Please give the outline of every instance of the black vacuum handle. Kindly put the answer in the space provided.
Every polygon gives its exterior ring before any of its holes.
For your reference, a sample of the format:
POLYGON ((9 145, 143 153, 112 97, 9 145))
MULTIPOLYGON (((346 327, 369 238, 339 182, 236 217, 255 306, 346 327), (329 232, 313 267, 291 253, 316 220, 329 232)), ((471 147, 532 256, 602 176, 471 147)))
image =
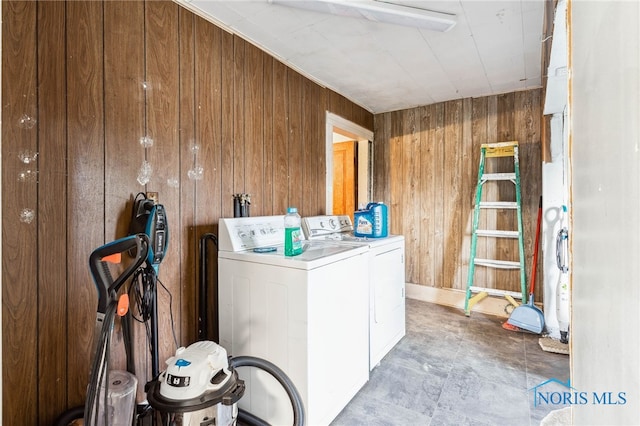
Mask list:
POLYGON ((143 264, 147 257, 149 248, 149 240, 147 234, 137 234, 113 241, 94 250, 90 256, 89 263, 90 269, 98 294, 98 312, 103 313, 106 311, 107 303, 111 292, 117 293, 122 284, 143 264), (104 258, 116 254, 126 252, 135 248, 136 258, 127 268, 127 269, 114 280, 110 272, 107 261, 103 261, 104 258))

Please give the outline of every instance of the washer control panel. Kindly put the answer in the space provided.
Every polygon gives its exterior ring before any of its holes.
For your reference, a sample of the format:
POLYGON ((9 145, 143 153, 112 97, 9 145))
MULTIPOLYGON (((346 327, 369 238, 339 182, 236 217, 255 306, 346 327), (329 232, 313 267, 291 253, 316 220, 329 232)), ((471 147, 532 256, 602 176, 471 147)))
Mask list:
POLYGON ((266 246, 275 246, 284 244, 284 215, 278 216, 243 217, 235 218, 221 218, 219 222, 219 250, 224 251, 243 251, 266 246))
POLYGON ((353 231, 353 226, 350 217, 346 215, 325 215, 321 216, 303 217, 302 224, 303 230, 307 239, 315 238, 332 234, 336 234, 348 232, 349 233, 353 231))

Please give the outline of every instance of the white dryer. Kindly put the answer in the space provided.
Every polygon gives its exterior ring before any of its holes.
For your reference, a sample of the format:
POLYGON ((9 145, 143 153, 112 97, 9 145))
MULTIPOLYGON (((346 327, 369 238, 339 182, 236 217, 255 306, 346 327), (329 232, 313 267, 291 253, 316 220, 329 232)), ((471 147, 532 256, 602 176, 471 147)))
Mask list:
POLYGON ((365 238, 353 236, 353 225, 349 216, 343 215, 325 215, 302 218, 302 224, 305 237, 310 241, 333 241, 348 245, 367 247, 369 253, 367 266, 364 273, 368 275, 370 282, 369 320, 370 324, 370 355, 369 364, 370 371, 377 366, 385 355, 396 345, 405 334, 405 288, 404 237, 400 235, 392 235, 382 238, 365 238))
MULTIPOLYGON (((368 278, 360 272, 368 266, 367 248, 326 241, 305 241, 303 254, 292 257, 284 257, 284 216, 220 219, 218 265, 220 344, 233 356, 248 355, 263 358, 277 365, 290 377, 303 398, 307 425, 328 425, 367 381, 369 376, 368 278)), ((290 402, 285 392, 273 378, 259 369, 242 369, 238 372, 248 387, 238 406, 272 424, 292 424, 293 418, 290 402)))

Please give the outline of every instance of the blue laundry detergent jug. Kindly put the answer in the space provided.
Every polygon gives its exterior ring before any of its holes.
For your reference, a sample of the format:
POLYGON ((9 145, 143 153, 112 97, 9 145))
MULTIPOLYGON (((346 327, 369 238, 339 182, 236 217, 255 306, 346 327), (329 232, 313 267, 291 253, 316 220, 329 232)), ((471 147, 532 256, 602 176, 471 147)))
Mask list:
POLYGON ((388 234, 388 208, 384 203, 378 202, 372 202, 367 205, 365 209, 354 212, 354 220, 355 222, 354 235, 358 237, 379 238, 386 237, 388 234))

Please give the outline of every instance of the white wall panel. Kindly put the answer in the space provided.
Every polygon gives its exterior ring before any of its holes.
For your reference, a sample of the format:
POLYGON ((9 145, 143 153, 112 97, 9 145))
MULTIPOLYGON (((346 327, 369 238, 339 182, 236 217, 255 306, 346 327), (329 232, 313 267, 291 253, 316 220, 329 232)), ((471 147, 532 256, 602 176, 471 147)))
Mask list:
POLYGON ((639 151, 640 129, 640 48, 639 32, 640 2, 573 1, 571 5, 570 31, 572 43, 572 96, 571 111, 572 123, 573 231, 571 235, 573 252, 572 386, 579 391, 592 392, 625 392, 626 403, 606 405, 590 403, 574 407, 574 424, 640 425, 640 335, 637 327, 640 322, 640 220, 640 164, 639 151))

